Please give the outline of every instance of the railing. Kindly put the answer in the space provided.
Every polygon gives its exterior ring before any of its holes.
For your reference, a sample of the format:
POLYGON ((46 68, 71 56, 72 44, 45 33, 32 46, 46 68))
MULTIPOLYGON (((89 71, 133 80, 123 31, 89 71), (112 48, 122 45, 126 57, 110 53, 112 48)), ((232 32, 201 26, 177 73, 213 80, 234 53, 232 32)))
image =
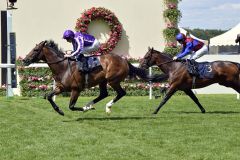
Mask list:
MULTIPOLYGON (((13 92, 11 86, 11 70, 8 70, 7 75, 7 97, 9 97, 13 96, 13 92), (9 80, 10 78, 10 82, 9 80)), ((32 64, 28 66, 26 66, 26 68, 31 67, 42 67, 46 68, 49 66, 45 63, 34 63, 36 64, 32 64)), ((0 68, 7 68, 9 69, 14 68, 17 66, 14 64, 0 64, 0 68)), ((153 91, 152 84, 150 81, 149 84, 150 82, 149 87, 149 99, 152 99, 153 97, 153 91)), ((152 75, 152 67, 150 67, 149 70, 149 75, 152 75)), ((136 67, 137 67, 140 65, 137 63, 132 64, 136 67)), ((237 99, 240 99, 240 94, 237 93, 237 99)), ((55 87, 55 81, 53 81, 53 90, 55 87)), ((54 95, 54 101, 56 97, 54 95)), ((155 67, 157 66, 152 66, 155 67)))

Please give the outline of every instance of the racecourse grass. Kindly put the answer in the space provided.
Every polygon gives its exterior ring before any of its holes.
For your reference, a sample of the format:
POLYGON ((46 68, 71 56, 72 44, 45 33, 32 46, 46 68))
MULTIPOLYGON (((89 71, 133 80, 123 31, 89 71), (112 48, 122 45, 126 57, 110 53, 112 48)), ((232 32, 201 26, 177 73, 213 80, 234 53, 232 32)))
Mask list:
MULTIPOLYGON (((240 100, 236 100, 236 95, 197 95, 200 101, 206 109, 207 114, 201 114, 200 111, 192 101, 185 95, 180 96, 174 96, 160 111, 158 115, 154 116, 151 114, 161 99, 148 100, 148 97, 125 97, 113 106, 113 113, 109 116, 105 114, 104 106, 112 97, 107 98, 101 102, 95 105, 96 110, 85 113, 73 112, 68 109, 69 98, 57 98, 56 103, 62 108, 65 113, 64 117, 60 116, 54 111, 46 100, 38 98, 32 98, 16 97, 12 98, 0 97, 0 160, 104 160, 236 160, 240 159, 240 100)), ((78 99, 78 106, 82 106, 94 97, 83 98, 78 99)))

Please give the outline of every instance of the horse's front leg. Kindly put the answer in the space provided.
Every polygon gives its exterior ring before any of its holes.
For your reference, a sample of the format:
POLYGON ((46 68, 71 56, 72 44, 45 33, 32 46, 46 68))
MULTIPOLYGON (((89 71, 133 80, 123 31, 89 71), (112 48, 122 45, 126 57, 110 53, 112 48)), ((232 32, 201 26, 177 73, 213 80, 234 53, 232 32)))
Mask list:
POLYGON ((72 90, 71 95, 71 97, 69 105, 69 109, 73 111, 84 111, 84 109, 80 107, 75 107, 75 105, 79 96, 80 92, 81 91, 76 90, 72 90))
POLYGON ((175 86, 170 86, 170 87, 166 93, 163 99, 156 110, 152 113, 155 114, 159 113, 158 112, 161 108, 171 97, 176 91, 176 90, 175 86))
POLYGON ((53 91, 46 95, 47 99, 51 104, 54 110, 60 114, 60 115, 64 116, 64 112, 60 109, 59 108, 53 100, 54 99, 52 99, 54 95, 57 95, 61 93, 62 92, 60 88, 58 87, 56 87, 53 91))

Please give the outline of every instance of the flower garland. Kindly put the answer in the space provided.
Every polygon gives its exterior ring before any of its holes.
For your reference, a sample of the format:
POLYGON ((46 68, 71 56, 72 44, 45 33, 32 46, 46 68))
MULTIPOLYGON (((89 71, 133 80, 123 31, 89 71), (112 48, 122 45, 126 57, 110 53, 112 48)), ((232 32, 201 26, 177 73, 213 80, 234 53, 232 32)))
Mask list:
POLYGON ((121 38, 122 32, 122 26, 115 14, 113 13, 109 10, 102 7, 97 8, 93 7, 92 7, 81 14, 81 17, 77 19, 76 25, 75 28, 76 30, 87 34, 88 26, 92 20, 101 19, 103 20, 109 25, 110 29, 110 37, 107 41, 106 43, 101 44, 101 45, 98 51, 95 52, 96 55, 96 53, 107 54, 113 50, 116 46, 116 45, 121 38))
POLYGON ((170 54, 174 55, 180 51, 180 48, 177 47, 177 43, 176 42, 175 37, 179 32, 179 28, 178 30, 177 24, 179 21, 181 17, 181 13, 179 9, 178 11, 178 3, 182 0, 165 0, 166 9, 164 12, 164 17, 167 23, 166 27, 163 31, 163 34, 166 41, 166 43, 165 47, 164 52, 170 53, 170 54))

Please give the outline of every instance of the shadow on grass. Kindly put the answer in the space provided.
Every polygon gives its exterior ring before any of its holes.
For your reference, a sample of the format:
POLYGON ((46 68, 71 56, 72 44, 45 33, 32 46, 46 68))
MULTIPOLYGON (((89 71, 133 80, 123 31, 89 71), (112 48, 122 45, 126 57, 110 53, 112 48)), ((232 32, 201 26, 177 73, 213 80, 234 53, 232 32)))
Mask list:
POLYGON ((144 120, 157 119, 161 118, 163 117, 159 117, 152 115, 154 116, 133 116, 119 117, 121 116, 115 117, 109 117, 111 116, 107 117, 82 117, 75 120, 65 120, 62 122, 66 122, 81 121, 110 121, 108 120, 113 121, 117 121, 121 120, 119 121, 130 120, 142 120, 146 119, 144 120))
POLYGON ((202 115, 207 114, 240 114, 240 112, 234 111, 206 111, 206 113, 202 113, 199 111, 200 112, 196 111, 197 112, 188 111, 190 112, 186 111, 167 111, 170 113, 176 113, 191 114, 204 114, 202 115))

